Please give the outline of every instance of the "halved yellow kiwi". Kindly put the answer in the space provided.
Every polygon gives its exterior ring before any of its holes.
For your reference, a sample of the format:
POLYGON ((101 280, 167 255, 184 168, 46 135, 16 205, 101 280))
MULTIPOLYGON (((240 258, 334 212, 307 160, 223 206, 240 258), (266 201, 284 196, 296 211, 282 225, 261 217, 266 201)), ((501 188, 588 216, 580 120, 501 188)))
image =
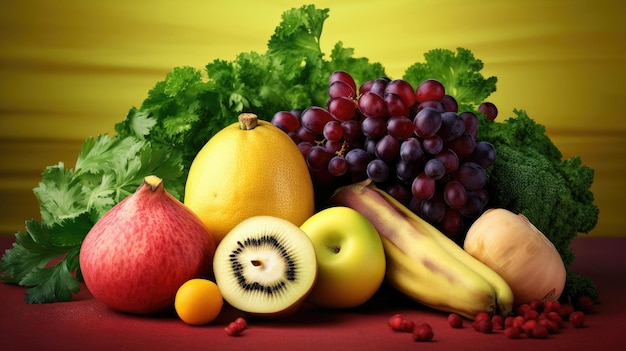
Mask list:
POLYGON ((298 309, 311 291, 317 276, 317 265, 314 247, 308 236, 297 226, 286 220, 271 216, 254 216, 239 223, 219 243, 214 256, 213 266, 216 282, 226 302, 237 309, 258 316, 275 317, 287 315, 298 309))

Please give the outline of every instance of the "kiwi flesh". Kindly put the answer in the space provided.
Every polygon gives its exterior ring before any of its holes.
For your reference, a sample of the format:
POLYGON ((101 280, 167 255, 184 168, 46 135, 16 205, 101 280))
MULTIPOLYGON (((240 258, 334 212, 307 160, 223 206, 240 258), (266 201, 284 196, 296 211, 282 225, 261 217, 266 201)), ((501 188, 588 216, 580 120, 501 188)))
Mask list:
POLYGON ((276 317, 290 314, 299 308, 313 288, 317 275, 317 265, 314 247, 308 236, 297 226, 286 220, 271 216, 254 216, 243 221, 233 228, 219 243, 214 256, 213 267, 215 278, 225 301, 238 310, 259 316, 276 317))

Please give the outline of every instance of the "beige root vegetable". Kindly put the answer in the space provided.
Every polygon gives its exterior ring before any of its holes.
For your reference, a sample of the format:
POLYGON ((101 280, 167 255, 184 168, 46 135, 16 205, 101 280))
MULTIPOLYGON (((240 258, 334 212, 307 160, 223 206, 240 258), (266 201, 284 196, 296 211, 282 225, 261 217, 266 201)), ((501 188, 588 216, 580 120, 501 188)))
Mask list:
POLYGON ((515 305, 528 303, 534 300, 558 300, 564 288, 566 276, 566 269, 561 257, 552 242, 540 231, 522 214, 516 214, 505 209, 498 208, 485 211, 470 227, 465 238, 464 248, 468 253, 494 270, 508 283, 513 292, 515 305))

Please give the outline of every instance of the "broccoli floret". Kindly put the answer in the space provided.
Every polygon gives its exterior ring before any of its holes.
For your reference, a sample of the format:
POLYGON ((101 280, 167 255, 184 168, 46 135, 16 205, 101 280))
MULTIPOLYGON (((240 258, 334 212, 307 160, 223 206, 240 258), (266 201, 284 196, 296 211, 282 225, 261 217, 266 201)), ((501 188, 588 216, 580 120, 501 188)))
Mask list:
MULTIPOLYGON (((571 241, 580 233, 588 233, 598 222, 599 209, 594 203, 594 197, 590 189, 594 176, 594 169, 582 164, 580 157, 573 157, 563 160, 562 154, 545 133, 545 127, 531 119, 524 110, 513 110, 517 117, 508 119, 501 123, 489 121, 481 116, 478 139, 490 142, 494 145, 497 154, 496 161, 488 170, 488 182, 486 187, 490 196, 489 207, 502 207, 516 213, 523 213, 553 243, 560 254, 566 267, 574 261, 574 255, 570 247, 571 241)), ((571 288, 572 281, 566 283, 566 292, 595 291, 595 286, 587 284, 585 280, 578 279, 576 284, 586 283, 586 287, 571 288)), ((566 300, 573 296, 564 296, 566 300)))
POLYGON ((446 49, 437 48, 429 51, 424 54, 425 62, 418 62, 409 67, 405 72, 403 78, 416 87, 423 81, 427 79, 432 78, 439 80, 446 88, 446 93, 454 97, 457 101, 459 107, 459 111, 472 111, 491 94, 496 91, 497 77, 493 76, 486 78, 480 73, 483 67, 483 62, 475 57, 470 50, 463 48, 457 48, 456 52, 446 49))

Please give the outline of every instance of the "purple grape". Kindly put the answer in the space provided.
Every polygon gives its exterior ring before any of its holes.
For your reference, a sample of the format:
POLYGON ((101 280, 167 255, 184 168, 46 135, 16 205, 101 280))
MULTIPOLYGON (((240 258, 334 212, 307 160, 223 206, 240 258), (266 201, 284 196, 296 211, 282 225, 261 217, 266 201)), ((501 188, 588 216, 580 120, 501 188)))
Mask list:
POLYGON ((496 157, 496 151, 494 146, 490 143, 486 141, 480 141, 476 143, 476 144, 472 153, 469 157, 468 160, 476 163, 485 169, 490 167, 495 161, 496 157))
POLYGON ((463 162, 459 167, 453 175, 453 179, 458 181, 468 190, 474 190, 482 188, 485 184, 487 178, 485 169, 476 163, 472 162, 463 162))
POLYGON ((358 107, 362 114, 367 117, 372 118, 382 118, 386 117, 388 113, 385 101, 384 101, 383 97, 373 92, 369 91, 361 95, 358 100, 358 107))
POLYGON ((427 200, 433 197, 435 192, 436 184, 435 180, 429 177, 423 172, 416 176, 412 183, 411 188, 412 195, 417 199, 422 200, 427 200))
POLYGON ((412 182, 418 173, 418 169, 416 165, 406 162, 400 159, 396 164, 396 175, 399 180, 403 183, 407 183, 408 184, 412 182))
POLYGON ((433 108, 428 107, 419 111, 415 116, 413 120, 415 132, 419 137, 425 138, 432 137, 439 130, 442 125, 442 115, 438 111, 433 108))
POLYGON ((375 148, 375 155, 380 159, 388 163, 394 161, 397 157, 399 153, 400 141, 392 136, 387 134, 378 141, 375 148))
POLYGON ((406 140, 401 143, 400 150, 400 157, 405 161, 409 163, 415 163, 419 161, 422 157, 424 155, 424 151, 418 139, 414 138, 409 138, 411 139, 406 140))
POLYGON ((449 141, 455 139, 459 137, 464 133, 465 129, 465 124, 459 115, 454 112, 445 112, 440 114, 442 119, 442 123, 440 128, 436 133, 445 141, 449 141))
POLYGON ((349 171, 353 173, 365 173, 367 169, 367 166, 373 158, 373 155, 362 149, 356 148, 352 149, 346 153, 345 158, 347 162, 349 171))
POLYGON ((355 89, 348 84, 342 81, 335 81, 330 84, 328 90, 328 94, 330 98, 335 98, 342 97, 353 98, 356 96, 355 89))
POLYGON ((339 121, 345 121, 349 120, 353 118, 356 112, 357 107, 355 103, 351 98, 343 97, 337 97, 330 99, 327 105, 327 109, 333 118, 339 121))
POLYGON ((436 193, 431 199, 421 201, 421 213, 423 218, 427 221, 432 224, 437 224, 441 222, 444 218, 447 206, 446 205, 441 194, 436 193))
POLYGON ((449 149, 444 149, 434 157, 444 164, 445 172, 446 174, 450 174, 454 172, 458 169, 459 163, 459 159, 455 152, 449 149))
POLYGON ((301 124, 306 130, 312 134, 322 134, 323 129, 326 124, 333 119, 333 118, 327 110, 320 107, 314 106, 310 107, 303 111, 301 118, 301 124))
POLYGON ((342 139, 344 135, 344 130, 340 122, 333 120, 334 121, 330 121, 324 126, 323 130, 323 134, 325 138, 329 141, 338 141, 342 139))
POLYGON ((330 159, 332 155, 322 146, 316 145, 311 148, 308 153, 306 159, 309 169, 316 171, 322 169, 327 169, 330 159))
POLYGON ((450 207, 454 209, 458 209, 462 207, 466 204, 468 196, 466 190, 460 182, 454 180, 450 180, 445 184, 443 191, 443 197, 446 204, 450 207))
POLYGON ((370 139, 377 140, 381 138, 386 134, 387 130, 386 125, 386 121, 381 118, 365 118, 361 124, 361 128, 364 136, 370 139))
POLYGON ((433 135, 433 136, 426 138, 425 137, 422 141, 422 147, 424 151, 431 155, 435 155, 439 153, 443 150, 444 144, 443 140, 437 135, 433 135))
POLYGON ((379 159, 375 159, 370 161, 367 167, 366 171, 369 178, 376 183, 380 183, 384 182, 388 179, 390 171, 388 165, 383 161, 379 159))
POLYGON ((331 175, 337 177, 343 176, 348 170, 348 164, 346 160, 343 156, 337 155, 330 159, 330 160, 328 164, 328 170, 331 175))
POLYGON ((408 117, 400 116, 393 116, 387 120, 387 133, 400 140, 405 140, 409 138, 414 135, 414 126, 413 122, 408 117))
POLYGON ((424 166, 424 173, 430 178, 437 180, 441 179, 445 174, 445 167, 443 163, 439 160, 435 158, 431 158, 433 159, 428 160, 424 166))
POLYGON ((298 118, 291 113, 287 111, 279 111, 274 114, 271 120, 271 123, 284 131, 288 133, 291 132, 296 132, 300 126, 300 122, 298 118))

